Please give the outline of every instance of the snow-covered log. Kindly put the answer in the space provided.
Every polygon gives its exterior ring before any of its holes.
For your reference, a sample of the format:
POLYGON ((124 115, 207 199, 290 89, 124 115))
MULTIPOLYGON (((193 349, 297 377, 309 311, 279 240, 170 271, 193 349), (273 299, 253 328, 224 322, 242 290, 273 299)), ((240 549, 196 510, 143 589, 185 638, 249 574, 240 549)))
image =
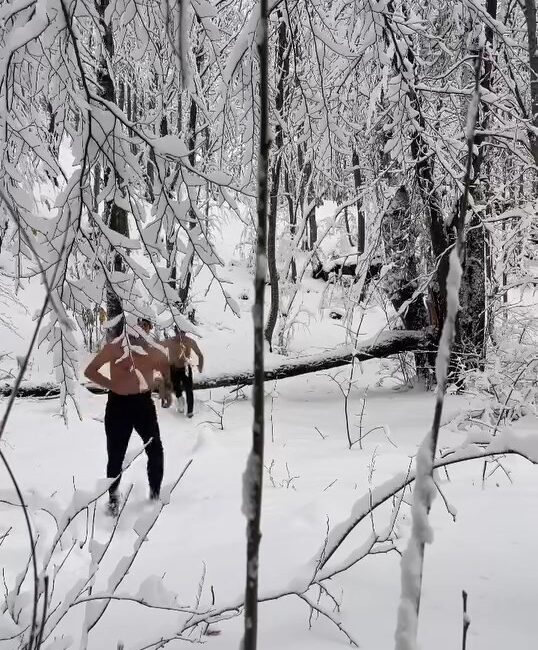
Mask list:
MULTIPOLYGON (((365 361, 375 358, 383 358, 404 352, 434 350, 434 340, 432 335, 428 332, 408 331, 402 330, 382 333, 366 343, 354 349, 350 346, 342 347, 332 351, 289 359, 272 367, 269 360, 266 365, 265 381, 277 380, 314 372, 319 372, 350 363, 353 357, 360 361, 365 361)), ((229 386, 246 385, 252 384, 253 374, 250 370, 245 372, 227 373, 212 377, 201 376, 194 380, 194 389, 206 389, 229 386)))
MULTIPOLYGON (((37 397, 42 398, 59 396, 60 392, 60 388, 58 384, 50 382, 39 384, 31 382, 23 382, 19 387, 17 393, 17 397, 37 397)), ((9 396, 12 391, 12 383, 5 382, 0 385, 0 396, 9 396)))
MULTIPOLYGON (((296 358, 289 358, 280 363, 267 363, 264 377, 266 381, 276 380, 329 369, 350 363, 353 357, 360 361, 365 361, 375 358, 383 358, 404 352, 427 351, 436 349, 433 335, 427 331, 412 331, 400 330, 398 331, 384 332, 354 349, 350 346, 342 347, 335 350, 296 358)), ((201 375, 193 379, 193 389, 211 389, 220 387, 252 385, 254 373, 249 369, 210 376, 201 375)), ((23 383, 19 389, 18 397, 50 397, 59 395, 59 386, 51 383, 41 384, 23 383)), ((0 394, 5 396, 11 394, 11 385, 6 383, 0 386, 0 394)), ((87 389, 95 393, 106 393, 104 389, 91 384, 84 384, 87 389)))

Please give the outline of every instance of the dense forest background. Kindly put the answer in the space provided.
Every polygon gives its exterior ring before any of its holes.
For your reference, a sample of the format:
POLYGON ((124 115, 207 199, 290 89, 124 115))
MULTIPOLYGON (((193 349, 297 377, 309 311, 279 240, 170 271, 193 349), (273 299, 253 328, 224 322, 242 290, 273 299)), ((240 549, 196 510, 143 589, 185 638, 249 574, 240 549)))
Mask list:
MULTIPOLYGON (((1 328, 17 329, 9 313, 20 289, 35 278, 44 286, 45 301, 35 306, 35 330, 31 345, 45 346, 55 366, 54 386, 64 420, 80 410, 77 394, 80 361, 104 342, 131 333, 139 317, 197 333, 200 298, 192 299, 195 280, 207 274, 207 290, 220 289, 213 310, 241 315, 222 252, 232 222, 242 224, 235 258, 255 280, 256 354, 238 372, 199 381, 199 388, 254 383, 254 443, 245 479, 255 510, 245 506, 249 528, 249 558, 257 563, 263 465, 264 345, 280 364, 270 379, 297 375, 292 343, 304 330, 304 296, 311 277, 324 283, 323 304, 341 322, 347 347, 336 359, 333 348, 303 362, 301 374, 351 363, 350 377, 337 382, 344 400, 349 450, 353 447, 347 411, 356 360, 400 353, 398 370, 407 386, 437 388, 437 413, 417 467, 417 504, 409 553, 423 557, 441 414, 445 391, 477 391, 489 404, 474 418, 488 435, 536 409, 536 313, 529 309, 538 283, 538 45, 536 0, 448 0, 440 4, 417 0, 86 0, 5 0, 0 7, 0 266, 1 328), (385 335, 358 357, 360 325, 374 307, 386 313, 385 335)), ((4 395, 10 395, 0 429, 2 436, 30 357, 7 351, 0 359, 4 395)), ((18 637, 28 650, 41 646, 43 634, 37 623, 37 601, 47 603, 47 590, 36 571, 33 618, 18 637)), ((254 648, 257 584, 251 583, 247 579, 245 648, 254 648)), ((418 613, 420 587, 404 580, 402 602, 418 613)), ((398 649, 416 647, 403 611, 398 649)), ((394 498, 409 483, 407 479, 387 493, 394 498)), ((509 443, 501 452, 524 453, 509 443)), ((105 610, 86 627, 86 638, 105 610)), ((30 385, 26 394, 39 394, 39 386, 30 385)), ((340 544, 327 532, 326 544, 340 544)), ((482 446, 476 457, 490 456, 482 446)))

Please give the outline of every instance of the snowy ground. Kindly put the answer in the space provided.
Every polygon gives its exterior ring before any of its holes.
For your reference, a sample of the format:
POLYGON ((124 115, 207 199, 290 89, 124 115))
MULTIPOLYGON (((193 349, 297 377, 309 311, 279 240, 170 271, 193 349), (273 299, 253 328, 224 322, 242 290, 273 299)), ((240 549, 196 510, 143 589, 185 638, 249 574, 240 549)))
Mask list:
MULTIPOLYGON (((327 527, 347 518, 354 503, 369 490, 407 468, 432 420, 434 394, 415 390, 400 390, 401 384, 391 376, 396 361, 370 362, 362 365, 350 401, 351 435, 357 438, 365 390, 369 387, 362 420, 362 433, 377 427, 349 451, 346 438, 342 395, 327 372, 266 384, 267 432, 260 586, 260 595, 284 592, 305 577, 324 542, 327 527)), ((432 510, 435 543, 427 548, 419 633, 421 647, 445 650, 461 647, 462 609, 461 590, 468 591, 471 622, 468 643, 469 650, 532 649, 536 644, 534 613, 538 606, 538 566, 535 561, 538 533, 534 515, 538 501, 538 467, 513 456, 504 461, 513 483, 499 470, 482 486, 482 461, 461 464, 439 474, 444 496, 458 510, 455 523, 439 496, 432 510)), ((194 607, 201 576, 205 576, 199 608, 232 606, 243 599, 245 557, 245 520, 241 512, 242 475, 250 443, 251 411, 248 388, 237 401, 227 389, 197 393, 196 417, 190 421, 172 411, 158 409, 165 452, 165 484, 173 483, 189 459, 193 461, 147 539, 117 593, 138 595, 163 599, 164 589, 178 594, 178 603, 194 607)), ((28 501, 39 534, 38 552, 41 562, 55 530, 50 515, 36 509, 47 499, 47 507, 60 513, 70 507, 74 491, 94 490, 105 469, 105 442, 102 420, 106 398, 80 390, 81 421, 72 415, 67 429, 57 415, 57 401, 17 400, 1 445, 28 501)), ((385 650, 392 647, 400 588, 399 556, 394 552, 368 557, 326 585, 341 604, 340 618, 346 630, 367 650, 385 650)), ((208 374, 250 367, 252 354, 251 279, 246 268, 229 265, 223 274, 234 283, 228 287, 245 312, 239 321, 225 311, 216 286, 202 302, 207 279, 202 273, 197 279, 201 341, 208 374)), ((260 605, 260 648, 329 650, 347 646, 346 636, 324 618, 309 619, 308 606, 293 595, 260 605)), ((147 609, 135 603, 114 601, 89 635, 89 650, 116 649, 120 639, 128 650, 140 650, 176 631, 188 615, 147 609)), ((132 552, 137 536, 132 530, 153 514, 146 501, 145 460, 140 456, 127 471, 121 487, 126 495, 133 488, 112 543, 98 572, 94 592, 104 592, 113 569, 122 557, 132 552)), ((290 349, 293 355, 336 347, 346 339, 342 324, 320 309, 323 284, 309 279, 301 295, 303 326, 297 330, 290 349)), ((9 589, 25 569, 28 554, 22 516, 6 473, 0 472, 0 536, 13 527, 0 546, 0 563, 9 589)), ((0 345, 14 357, 22 352, 32 326, 28 306, 37 304, 41 290, 34 283, 20 292, 21 304, 9 312, 16 331, 3 331, 0 345)), ((48 640, 47 649, 79 648, 86 604, 74 605, 48 640)), ((76 544, 58 574, 55 603, 88 571, 89 550, 76 544)), ((446 403, 440 447, 462 445, 467 434, 457 429, 455 417, 469 407, 470 397, 450 397, 446 403)), ((221 634, 204 638, 209 649, 226 650, 239 647, 243 620, 239 617, 215 625, 221 634)), ((368 537, 373 527, 382 529, 390 514, 386 508, 351 535, 333 560, 342 560, 368 537)), ((377 307, 368 313, 360 329, 366 338, 386 326, 386 316, 377 307)), ((50 361, 42 350, 33 355, 32 380, 52 379, 50 361)), ((101 499, 97 505, 95 539, 103 543, 112 530, 101 499)), ((404 504, 397 528, 401 550, 409 531, 409 508, 404 504)), ((520 434, 536 436, 537 419, 529 415, 514 424, 520 434)), ((0 600, 0 639, 16 631, 0 600)), ((79 541, 86 537, 84 514, 69 529, 79 541)), ((53 560, 58 565, 72 546, 67 534, 53 560)), ((329 375, 344 381, 350 369, 333 370, 329 375)), ((15 650, 15 641, 0 640, 1 650, 15 650)), ((232 247, 223 253, 228 263, 235 253, 232 247)), ((187 647, 187 641, 176 641, 169 648, 187 647)), ((319 602, 332 612, 332 604, 324 598, 319 602)), ((141 446, 134 434, 130 450, 141 446)), ((29 593, 29 580, 20 591, 29 593)))
MULTIPOLYGON (((372 487, 405 469, 432 417, 432 394, 370 389, 363 422, 365 429, 382 424, 390 431, 391 444, 382 431, 374 432, 364 440, 364 449, 346 449, 341 398, 330 380, 323 375, 280 381, 273 400, 266 450, 266 470, 260 588, 262 594, 282 590, 302 575, 324 541, 327 516, 331 525, 346 518, 354 501, 372 487)), ((482 464, 477 461, 449 470, 450 482, 443 480, 443 492, 458 511, 455 524, 439 498, 432 509, 435 543, 427 549, 420 632, 422 647, 457 648, 461 638, 461 589, 469 591, 471 620, 469 646, 475 650, 511 647, 532 649, 536 639, 533 613, 538 605, 538 569, 533 559, 538 542, 538 530, 532 516, 538 499, 537 468, 522 460, 509 460, 513 486, 500 471, 481 487, 482 464)), ((204 566, 206 574, 202 605, 210 605, 210 585, 214 590, 217 606, 236 603, 243 591, 245 522, 241 512, 241 479, 249 443, 250 407, 247 401, 236 401, 225 410, 223 431, 206 422, 214 417, 202 403, 193 422, 173 412, 159 412, 166 455, 165 483, 173 482, 189 457, 193 462, 150 535, 119 593, 137 594, 140 584, 150 576, 163 577, 162 585, 179 594, 180 603, 193 605, 204 566)), ((10 422, 4 448, 26 494, 54 495, 55 502, 66 507, 73 496, 73 483, 80 490, 91 490, 104 471, 103 397, 86 394, 82 398, 85 419, 66 428, 55 417, 55 402, 19 401, 10 422)), ((399 558, 395 553, 370 557, 331 582, 330 588, 342 603, 342 621, 363 649, 379 650, 391 647, 399 590, 399 558)), ((307 605, 292 597, 260 606, 260 648, 339 648, 347 640, 326 621, 314 621, 309 631, 307 605)), ((118 639, 134 650, 173 632, 179 615, 146 610, 136 604, 114 603, 90 635, 90 648, 115 648, 118 639)), ((146 508, 145 462, 140 457, 128 471, 123 484, 124 494, 134 481, 134 487, 108 560, 102 568, 95 588, 105 591, 108 573, 121 556, 130 553, 135 537, 131 527, 146 508)), ((9 586, 22 569, 27 555, 16 507, 0 505, 2 533, 10 524, 16 527, 0 548, 1 563, 9 586)), ((241 634, 241 619, 219 624, 220 636, 206 638, 209 648, 237 648, 241 634)), ((87 552, 74 550, 61 573, 60 585, 76 581, 87 562, 87 552)), ((76 648, 85 605, 75 607, 59 630, 73 636, 76 648)), ((103 542, 111 528, 98 502, 96 537, 103 542)), ((43 535, 41 549, 50 544, 50 517, 34 513, 43 535)), ((370 533, 369 523, 340 551, 341 560, 370 533)), ((450 425, 443 429, 442 446, 462 443, 464 434, 450 431, 450 425)), ((448 401, 447 420, 464 406, 462 397, 448 401)), ((15 498, 3 474, 1 498, 11 501, 15 498)), ((407 535, 409 516, 405 508, 398 532, 407 535)), ((351 412, 360 411, 362 390, 358 388, 351 412)), ((535 432, 536 422, 527 418, 518 427, 535 432)), ((385 517, 376 518, 376 526, 382 527, 385 517)), ((78 535, 84 536, 83 516, 78 535)), ((132 449, 140 445, 133 435, 132 449)), ((362 381, 373 379, 369 370, 362 381)), ((66 538, 63 553, 71 546, 66 538)))

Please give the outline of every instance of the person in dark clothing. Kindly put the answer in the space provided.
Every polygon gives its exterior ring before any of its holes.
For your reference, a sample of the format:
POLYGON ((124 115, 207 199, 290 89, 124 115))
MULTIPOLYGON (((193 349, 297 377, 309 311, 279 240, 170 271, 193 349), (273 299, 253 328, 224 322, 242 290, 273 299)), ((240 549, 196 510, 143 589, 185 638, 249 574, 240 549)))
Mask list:
POLYGON ((183 391, 185 392, 187 403, 187 410, 186 414, 189 419, 193 416, 193 409, 194 401, 193 394, 192 353, 194 352, 198 360, 198 371, 203 372, 204 357, 198 345, 195 340, 188 336, 182 331, 176 328, 176 332, 175 336, 163 342, 164 347, 168 349, 168 355, 170 364, 171 380, 177 400, 178 411, 183 400, 183 391))
POLYGON ((188 365, 179 368, 173 365, 170 367, 171 380, 173 391, 180 406, 183 399, 183 390, 185 393, 187 408, 187 417, 192 417, 193 413, 194 400, 193 391, 193 383, 192 368, 188 365))
POLYGON ((110 500, 117 502, 118 491, 122 466, 133 429, 135 429, 145 445, 145 450, 147 457, 147 472, 150 491, 150 499, 158 499, 163 476, 164 461, 163 450, 155 406, 149 390, 138 394, 120 395, 109 391, 104 420, 107 445, 108 460, 107 465, 107 478, 116 478, 109 487, 110 500))
MULTIPOLYGON (((85 369, 85 376, 93 382, 109 390, 104 420, 107 445, 107 477, 115 480, 111 482, 109 489, 109 513, 116 516, 120 504, 118 491, 123 463, 132 431, 135 429, 146 446, 148 480, 150 489, 150 498, 155 500, 159 498, 163 472, 163 451, 155 406, 151 395, 155 382, 155 372, 159 372, 163 379, 160 385, 161 402, 164 409, 171 405, 171 394, 170 371, 167 356, 152 346, 144 337, 132 341, 126 335, 123 340, 106 344, 85 369), (109 363, 110 367, 110 378, 101 373, 100 369, 109 363), (131 348, 131 344, 143 349, 143 354, 131 348)), ((143 322, 139 323, 142 329, 149 333, 143 322)))

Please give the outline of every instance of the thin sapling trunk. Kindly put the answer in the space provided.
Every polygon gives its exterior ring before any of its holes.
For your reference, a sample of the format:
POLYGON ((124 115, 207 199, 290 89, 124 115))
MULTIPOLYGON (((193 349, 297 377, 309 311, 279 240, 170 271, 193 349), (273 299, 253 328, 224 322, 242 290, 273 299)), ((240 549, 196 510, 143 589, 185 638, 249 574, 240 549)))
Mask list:
POLYGON ((263 474, 264 444, 264 309, 265 293, 267 233, 268 165, 270 142, 268 115, 268 0, 259 0, 260 20, 258 28, 258 51, 260 75, 259 93, 260 111, 260 135, 258 161, 257 215, 258 219, 256 256, 255 299, 253 308, 254 340, 253 427, 252 445, 243 479, 243 511, 247 519, 247 553, 243 650, 256 650, 257 643, 258 591, 258 573, 263 474))

